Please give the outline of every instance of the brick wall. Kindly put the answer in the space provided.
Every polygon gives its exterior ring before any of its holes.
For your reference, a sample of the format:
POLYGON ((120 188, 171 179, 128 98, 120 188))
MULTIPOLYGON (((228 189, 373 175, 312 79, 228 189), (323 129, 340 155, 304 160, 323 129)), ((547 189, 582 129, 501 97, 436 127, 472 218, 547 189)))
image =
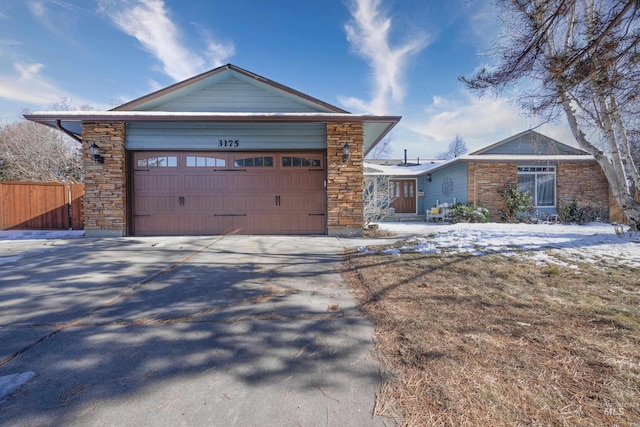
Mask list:
POLYGON ((333 236, 361 236, 363 232, 363 184, 364 180, 363 175, 364 140, 362 123, 348 123, 327 123, 327 210, 328 216, 327 221, 328 235, 333 236), (350 144, 351 156, 345 164, 342 159, 342 150, 346 143, 350 144))
POLYGON ((125 124, 121 122, 111 123, 90 123, 83 123, 83 158, 85 177, 85 194, 83 199, 85 236, 90 237, 116 237, 126 235, 126 190, 125 137, 125 124), (97 144, 104 159, 104 164, 93 162, 89 152, 89 146, 93 143, 97 144))
POLYGON ((608 183, 603 171, 596 161, 591 162, 578 162, 572 163, 562 162, 558 162, 556 179, 557 181, 557 203, 559 207, 576 200, 580 207, 587 205, 600 210, 608 216, 602 220, 608 221, 610 205, 609 197, 610 195, 608 183))
POLYGON ((490 221, 495 222, 501 221, 500 215, 497 209, 504 209, 504 200, 498 193, 498 189, 506 188, 507 183, 517 184, 517 163, 502 163, 494 162, 476 163, 470 162, 468 165, 468 201, 488 209, 490 213, 490 221))
MULTIPOLYGON (((599 165, 595 162, 558 162, 556 170, 556 189, 557 193, 556 202, 558 208, 574 200, 578 202, 579 206, 590 206, 602 210, 603 214, 608 215, 602 220, 608 220, 609 204, 609 190, 607 181, 599 165)), ((490 209, 490 221, 501 221, 498 209, 504 209, 504 202, 497 190, 505 187, 508 182, 517 184, 517 163, 473 163, 469 162, 468 167, 468 201, 490 209)))

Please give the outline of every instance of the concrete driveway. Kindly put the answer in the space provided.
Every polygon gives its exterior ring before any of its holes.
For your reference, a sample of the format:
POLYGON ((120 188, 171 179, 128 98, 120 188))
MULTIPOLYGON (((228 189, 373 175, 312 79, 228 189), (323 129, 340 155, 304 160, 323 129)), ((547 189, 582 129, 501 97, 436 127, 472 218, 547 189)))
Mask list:
POLYGON ((379 365, 372 358, 373 327, 362 317, 356 301, 340 278, 342 243, 330 237, 217 236, 213 237, 181 237, 59 240, 20 242, 0 242, 0 385, 30 371, 36 374, 13 393, 0 398, 0 425, 85 425, 336 426, 384 426, 383 420, 372 415, 380 379, 379 365))

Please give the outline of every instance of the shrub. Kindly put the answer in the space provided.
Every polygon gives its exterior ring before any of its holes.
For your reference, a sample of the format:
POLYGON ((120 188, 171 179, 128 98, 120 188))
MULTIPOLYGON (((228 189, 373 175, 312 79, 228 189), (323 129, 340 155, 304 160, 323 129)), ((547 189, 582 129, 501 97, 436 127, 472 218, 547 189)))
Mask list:
POLYGON ((489 221, 489 212, 486 208, 472 205, 455 204, 451 208, 454 218, 454 222, 485 223, 489 221))
POLYGON ((558 215, 562 222, 583 224, 595 221, 602 221, 606 216, 606 212, 602 209, 588 205, 580 207, 575 199, 567 204, 561 205, 558 210, 558 215))
POLYGON ((521 192, 518 190, 517 186, 512 183, 508 183, 506 189, 497 189, 498 193, 503 199, 505 203, 506 209, 499 209, 498 211, 503 221, 512 223, 522 221, 517 214, 528 212, 531 206, 532 197, 529 191, 521 192))

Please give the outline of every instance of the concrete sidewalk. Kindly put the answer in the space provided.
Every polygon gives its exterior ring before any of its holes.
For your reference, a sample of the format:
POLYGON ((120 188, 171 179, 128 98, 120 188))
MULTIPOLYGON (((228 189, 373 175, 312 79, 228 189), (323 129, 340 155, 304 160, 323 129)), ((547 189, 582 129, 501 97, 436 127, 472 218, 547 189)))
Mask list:
POLYGON ((372 415, 380 379, 379 366, 372 356, 373 327, 361 314, 357 303, 340 277, 342 242, 330 237, 216 236, 212 237, 169 237, 0 243, 0 377, 32 371, 36 375, 10 395, 0 399, 0 425, 118 425, 307 426, 382 426, 385 421, 372 415))

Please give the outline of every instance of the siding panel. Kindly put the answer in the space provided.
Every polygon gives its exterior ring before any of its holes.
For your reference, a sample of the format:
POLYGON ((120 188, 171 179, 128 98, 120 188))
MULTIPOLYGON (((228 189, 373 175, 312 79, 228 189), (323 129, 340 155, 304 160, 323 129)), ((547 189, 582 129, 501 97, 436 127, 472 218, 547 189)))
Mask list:
POLYGON ((204 88, 155 107, 152 111, 189 112, 309 112, 315 112, 319 110, 281 95, 280 93, 256 86, 234 77, 213 86, 204 88))
POLYGON ((129 124, 127 128, 127 142, 126 148, 130 150, 168 150, 173 149, 196 150, 203 150, 220 149, 218 145, 220 140, 238 140, 238 146, 233 148, 241 150, 286 149, 326 149, 326 126, 322 123, 282 123, 278 124, 266 123, 161 123, 143 122, 135 122, 129 124))
POLYGON ((422 207, 425 210, 419 213, 423 214, 437 203, 453 203, 455 201, 465 204, 467 203, 467 166, 464 162, 435 172, 431 176, 431 182, 424 181, 425 198, 422 207), (450 182, 451 186, 445 183, 445 181, 450 182))

